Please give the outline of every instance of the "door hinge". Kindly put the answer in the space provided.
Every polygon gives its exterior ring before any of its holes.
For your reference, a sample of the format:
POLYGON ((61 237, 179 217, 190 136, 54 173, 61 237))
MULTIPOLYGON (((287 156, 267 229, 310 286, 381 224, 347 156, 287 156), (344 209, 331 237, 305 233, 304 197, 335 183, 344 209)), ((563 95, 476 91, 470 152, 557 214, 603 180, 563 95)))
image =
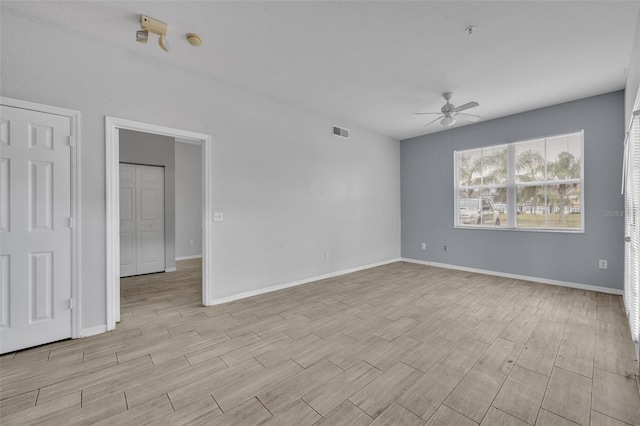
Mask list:
POLYGON ((73 310, 74 309, 73 298, 69 298, 71 299, 68 299, 68 308, 69 310, 73 310))
POLYGON ((67 135, 67 145, 71 147, 73 147, 73 138, 70 134, 68 137, 67 135))
POLYGON ((71 217, 69 217, 67 221, 68 221, 68 226, 69 228, 73 228, 74 223, 73 222, 73 218, 71 217))

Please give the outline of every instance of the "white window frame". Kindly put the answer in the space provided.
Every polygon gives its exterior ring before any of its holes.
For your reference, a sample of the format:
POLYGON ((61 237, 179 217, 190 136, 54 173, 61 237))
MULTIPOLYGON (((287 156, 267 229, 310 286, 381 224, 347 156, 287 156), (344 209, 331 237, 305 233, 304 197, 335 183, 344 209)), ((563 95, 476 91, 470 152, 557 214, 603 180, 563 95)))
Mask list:
MULTIPOLYGON (((585 232, 585 219, 586 211, 585 207, 584 142, 584 130, 580 130, 534 138, 502 144, 484 146, 461 150, 454 150, 454 228, 461 229, 478 229, 504 231, 535 232, 569 233, 573 234, 585 232), (516 145, 541 140, 551 139, 579 133, 581 137, 580 168, 580 178, 548 181, 524 182, 516 182, 516 145), (527 186, 546 186, 560 184, 572 184, 575 183, 580 184, 580 228, 534 227, 518 227, 516 219, 517 215, 517 188, 527 186), (507 183, 483 185, 460 186, 458 180, 458 156, 466 152, 492 148, 506 146, 508 151, 507 170, 507 183), (459 220, 459 194, 461 190, 488 190, 506 187, 507 193, 506 213, 507 219, 506 226, 500 226, 479 224, 461 224, 459 220)), ((545 176, 548 163, 545 157, 545 176)))

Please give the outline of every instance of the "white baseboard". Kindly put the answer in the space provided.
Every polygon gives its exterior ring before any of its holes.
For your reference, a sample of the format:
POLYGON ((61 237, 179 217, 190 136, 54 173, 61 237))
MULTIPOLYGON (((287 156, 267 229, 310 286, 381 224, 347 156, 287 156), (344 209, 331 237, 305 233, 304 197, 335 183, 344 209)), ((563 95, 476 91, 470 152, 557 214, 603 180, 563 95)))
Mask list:
POLYGON ((280 290, 305 284, 321 280, 335 277, 359 271, 389 264, 401 261, 403 259, 397 258, 366 265, 337 271, 323 275, 308 278, 291 282, 268 287, 241 293, 226 297, 211 300, 207 305, 210 306, 221 304, 267 293, 280 290))
POLYGON ((175 272, 177 270, 176 267, 170 267, 172 268, 167 268, 165 269, 165 273, 168 272, 175 272))
POLYGON ((521 280, 560 286, 598 292, 619 295, 623 295, 623 290, 615 289, 610 288, 563 281, 508 273, 467 267, 440 263, 406 258, 402 258, 401 261, 417 264, 442 268, 469 272, 521 280))
POLYGON ((198 254, 200 255, 195 255, 176 257, 175 260, 178 261, 187 260, 199 258, 202 258, 202 254, 198 254))
POLYGON ((88 328, 81 329, 79 337, 84 338, 82 337, 87 337, 107 332, 107 328, 105 324, 100 326, 96 326, 88 328))

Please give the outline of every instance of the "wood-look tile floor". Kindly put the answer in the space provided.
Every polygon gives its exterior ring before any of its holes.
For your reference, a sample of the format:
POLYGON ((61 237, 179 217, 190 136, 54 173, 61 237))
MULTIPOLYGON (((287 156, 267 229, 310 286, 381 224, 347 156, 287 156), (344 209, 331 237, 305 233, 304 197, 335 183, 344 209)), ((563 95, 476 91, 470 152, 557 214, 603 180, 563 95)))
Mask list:
POLYGON ((122 320, 113 332, 78 340, 69 340, 5 355, 0 358, 0 424, 41 424, 274 425, 640 425, 640 408, 635 355, 620 297, 591 292, 404 263, 396 263, 217 306, 201 307, 200 261, 179 261, 177 272, 122 279, 122 320))

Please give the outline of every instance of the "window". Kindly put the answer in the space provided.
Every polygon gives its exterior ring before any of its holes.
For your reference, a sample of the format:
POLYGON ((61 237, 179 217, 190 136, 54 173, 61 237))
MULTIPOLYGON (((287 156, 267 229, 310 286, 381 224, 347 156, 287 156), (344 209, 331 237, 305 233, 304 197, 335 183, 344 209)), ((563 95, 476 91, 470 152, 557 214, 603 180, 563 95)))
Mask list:
POLYGON ((490 147, 455 152, 456 203, 455 210, 455 227, 475 227, 569 231, 582 231, 584 227, 583 204, 583 131, 568 134, 490 147))
POLYGON ((625 153, 623 189, 625 200, 625 274, 624 297, 625 306, 629 321, 631 333, 636 346, 636 352, 640 347, 640 89, 636 98, 634 111, 631 121, 630 128, 625 141, 625 153))

